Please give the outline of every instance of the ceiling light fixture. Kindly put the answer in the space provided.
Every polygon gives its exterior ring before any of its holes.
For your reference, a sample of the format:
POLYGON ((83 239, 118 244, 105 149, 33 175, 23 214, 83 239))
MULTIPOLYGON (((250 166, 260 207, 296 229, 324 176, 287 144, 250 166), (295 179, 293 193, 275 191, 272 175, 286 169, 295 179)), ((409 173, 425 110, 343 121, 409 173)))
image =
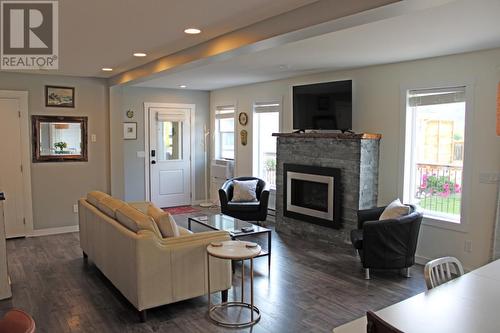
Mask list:
POLYGON ((138 57, 145 57, 148 55, 145 53, 141 52, 140 52, 133 53, 133 56, 138 57))
POLYGON ((105 67, 101 69, 103 70, 102 71, 110 72, 114 70, 111 68, 105 67))
POLYGON ((187 34, 197 34, 201 33, 201 30, 196 28, 188 28, 183 31, 187 34))
POLYGON ((187 86, 185 85, 179 85, 180 88, 187 88, 187 86))

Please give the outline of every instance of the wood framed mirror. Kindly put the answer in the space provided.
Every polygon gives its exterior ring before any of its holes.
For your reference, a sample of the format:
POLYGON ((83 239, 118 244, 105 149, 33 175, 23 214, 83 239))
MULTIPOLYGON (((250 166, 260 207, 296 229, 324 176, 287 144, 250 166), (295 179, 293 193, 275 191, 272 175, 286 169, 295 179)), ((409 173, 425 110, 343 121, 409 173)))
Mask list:
POLYGON ((88 135, 87 130, 88 117, 56 116, 44 116, 34 115, 32 118, 32 130, 33 158, 33 163, 44 162, 67 162, 88 161, 87 140, 88 135))

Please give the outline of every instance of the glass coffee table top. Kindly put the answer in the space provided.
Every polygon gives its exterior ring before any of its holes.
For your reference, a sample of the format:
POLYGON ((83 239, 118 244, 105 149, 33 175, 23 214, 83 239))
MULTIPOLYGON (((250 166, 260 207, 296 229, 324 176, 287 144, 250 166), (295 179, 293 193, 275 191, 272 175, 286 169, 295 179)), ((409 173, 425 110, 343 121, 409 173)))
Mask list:
POLYGON ((226 231, 233 235, 247 235, 266 232, 270 232, 270 229, 258 226, 223 214, 215 214, 217 215, 204 216, 190 217, 189 219, 196 221, 198 223, 206 226, 213 229, 226 231), (245 231, 244 228, 250 228, 245 231))

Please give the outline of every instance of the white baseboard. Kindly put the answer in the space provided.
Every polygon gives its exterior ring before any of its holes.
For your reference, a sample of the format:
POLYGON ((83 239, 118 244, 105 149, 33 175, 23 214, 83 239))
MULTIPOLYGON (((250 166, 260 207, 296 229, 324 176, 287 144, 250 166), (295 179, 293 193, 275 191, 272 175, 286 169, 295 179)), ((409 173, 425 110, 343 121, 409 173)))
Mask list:
POLYGON ((51 235, 60 234, 66 233, 77 232, 79 231, 79 227, 80 226, 76 225, 75 226, 59 227, 55 228, 51 228, 35 230, 31 233, 30 237, 34 237, 51 235))
POLYGON ((432 260, 433 259, 429 258, 423 256, 415 255, 415 261, 417 264, 424 265, 428 262, 432 260))

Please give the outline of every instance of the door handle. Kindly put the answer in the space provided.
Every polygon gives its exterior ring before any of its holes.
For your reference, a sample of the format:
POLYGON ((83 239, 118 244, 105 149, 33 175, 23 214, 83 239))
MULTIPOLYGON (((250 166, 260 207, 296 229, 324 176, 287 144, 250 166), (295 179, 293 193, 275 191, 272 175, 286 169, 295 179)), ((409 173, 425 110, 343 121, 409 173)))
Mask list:
POLYGON ((156 161, 154 160, 150 162, 152 163, 150 164, 156 164, 156 161))

